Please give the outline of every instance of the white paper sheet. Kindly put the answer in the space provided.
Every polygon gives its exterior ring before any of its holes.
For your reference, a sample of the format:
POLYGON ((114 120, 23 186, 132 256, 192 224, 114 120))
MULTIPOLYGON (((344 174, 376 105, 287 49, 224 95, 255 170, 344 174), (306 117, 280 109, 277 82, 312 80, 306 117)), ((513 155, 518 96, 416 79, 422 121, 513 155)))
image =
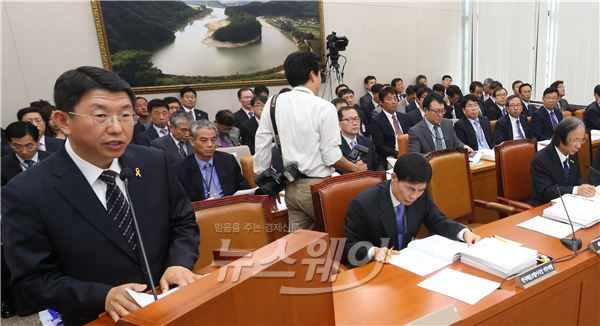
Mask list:
MULTIPOLYGON (((571 226, 567 224, 553 220, 547 219, 540 216, 536 216, 517 225, 518 226, 530 230, 558 238, 563 238, 571 235, 572 231, 571 226)), ((581 226, 574 225, 575 231, 579 230, 581 226)))
POLYGON ((416 285, 418 286, 453 298, 464 302, 473 305, 497 289, 500 283, 491 281, 453 270, 449 268, 446 268, 416 285))
MULTIPOLYGON (((140 307, 144 307, 154 302, 154 298, 152 294, 143 293, 134 291, 129 289, 125 289, 136 302, 140 307)), ((169 295, 179 289, 180 288, 176 287, 164 293, 157 295, 157 296, 159 300, 164 297, 169 295)))
POLYGON ((448 261, 424 254, 418 251, 409 248, 405 248, 397 255, 392 255, 389 262, 391 264, 416 274, 420 276, 424 276, 436 271, 452 263, 452 261, 448 261))
POLYGON ((254 195, 256 190, 258 189, 258 187, 254 187, 256 188, 240 190, 236 191, 233 195, 254 195))

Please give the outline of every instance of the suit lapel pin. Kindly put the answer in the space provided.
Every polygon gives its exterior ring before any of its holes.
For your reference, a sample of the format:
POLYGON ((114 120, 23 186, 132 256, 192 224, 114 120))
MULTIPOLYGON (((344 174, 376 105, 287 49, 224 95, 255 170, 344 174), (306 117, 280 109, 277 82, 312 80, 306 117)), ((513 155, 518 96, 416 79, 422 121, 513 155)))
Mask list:
POLYGON ((141 179, 141 172, 140 168, 135 168, 135 175, 136 177, 140 177, 141 179))

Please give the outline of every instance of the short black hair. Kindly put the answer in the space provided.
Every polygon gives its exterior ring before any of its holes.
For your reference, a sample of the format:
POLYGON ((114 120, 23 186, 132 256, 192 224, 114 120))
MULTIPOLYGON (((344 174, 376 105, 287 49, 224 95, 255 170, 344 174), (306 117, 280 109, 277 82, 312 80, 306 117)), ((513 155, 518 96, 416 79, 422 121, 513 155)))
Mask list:
POLYGON ((424 108, 429 109, 432 102, 437 102, 443 105, 445 104, 444 99, 441 95, 434 92, 432 92, 427 95, 424 100, 423 105, 424 108))
POLYGON ((371 75, 369 75, 364 78, 364 83, 365 85, 369 83, 370 80, 376 80, 376 77, 371 75))
POLYGON ((164 100, 158 99, 152 99, 152 100, 148 102, 147 109, 148 113, 151 114, 154 108, 165 107, 168 111, 168 105, 164 100))
POLYGON ((338 119, 340 122, 343 118, 343 113, 350 110, 355 110, 357 113, 358 115, 358 112, 355 107, 351 106, 343 106, 337 111, 338 119))
POLYGON ((398 158, 394 166, 394 173, 398 181, 404 181, 410 183, 429 183, 432 176, 432 169, 430 163, 421 155, 417 153, 407 153, 398 158))
POLYGON ((216 122, 222 125, 229 126, 233 126, 235 121, 234 114, 229 110, 221 110, 216 113, 216 114, 215 118, 216 122))
POLYGON ((422 75, 418 75, 415 79, 415 84, 419 84, 419 80, 425 78, 423 79, 427 79, 427 77, 426 76, 421 74, 422 75))
POLYGON ((262 84, 254 87, 254 94, 259 94, 264 92, 268 94, 269 96, 270 92, 266 85, 262 85, 262 84))
POLYGON ((560 121, 555 130, 551 142, 551 144, 558 147, 561 143, 567 145, 569 133, 581 126, 585 127, 583 121, 575 117, 566 117, 560 121))
POLYGON ((392 87, 396 87, 396 85, 398 82, 402 82, 404 81, 400 78, 396 78, 392 79, 392 80, 390 84, 392 87))
POLYGON ((511 94, 513 95, 508 96, 506 101, 506 105, 508 108, 508 104, 512 99, 517 98, 521 101, 520 96, 516 94, 511 94))
POLYGON ((501 83, 498 81, 493 81, 491 85, 492 90, 493 89, 496 89, 500 87, 503 87, 502 83, 501 83))
POLYGON ((543 93, 543 96, 546 96, 547 94, 556 93, 557 95, 559 94, 557 89, 553 87, 549 87, 545 89, 543 93))
POLYGON ((347 101, 345 99, 338 97, 336 98, 334 98, 331 102, 334 106, 338 106, 336 105, 340 103, 345 103, 346 107, 348 105, 347 101))
POLYGON ((353 94, 354 96, 354 91, 352 89, 348 88, 349 89, 344 89, 340 91, 339 91, 338 95, 340 98, 347 94, 353 94))
POLYGON ((285 76, 289 84, 293 87, 306 84, 310 78, 310 74, 312 71, 315 75, 319 75, 320 67, 320 60, 318 56, 311 52, 294 52, 287 56, 284 63, 284 68, 285 76))
POLYGON ((508 95, 508 92, 504 87, 500 86, 501 87, 494 88, 492 92, 492 96, 495 97, 496 97, 497 93, 501 91, 502 90, 504 90, 508 95))
POLYGON ((550 87, 558 89, 558 87, 562 84, 564 84, 564 81, 560 80, 558 80, 554 82, 548 87, 550 87))
POLYGON ((473 81, 469 86, 469 90, 471 93, 475 92, 476 88, 478 87, 483 88, 483 84, 481 82, 477 81, 473 81))
POLYGON ((21 138, 29 135, 37 142, 39 138, 39 130, 30 122, 17 121, 8 125, 5 131, 5 135, 4 135, 9 143, 11 142, 13 138, 21 138))
POLYGON ((529 87, 532 88, 532 85, 528 83, 523 83, 523 84, 519 86, 519 92, 521 92, 521 89, 525 87, 529 87))
POLYGON ((433 85, 432 90, 435 92, 439 92, 444 93, 445 91, 445 87, 442 85, 438 83, 437 83, 433 85))
POLYGON ((75 69, 64 72, 56 81, 54 87, 54 101, 57 109, 66 112, 72 112, 86 92, 96 89, 107 90, 111 92, 125 92, 128 96, 133 107, 136 98, 129 84, 116 73, 101 68, 89 66, 83 66, 75 69))
POLYGON ((519 83, 523 84, 521 83, 524 83, 520 80, 517 80, 513 81, 513 82, 511 86, 512 89, 514 89, 515 85, 519 83))
POLYGON ((594 93, 599 96, 600 96, 600 84, 599 84, 597 85, 596 85, 594 89, 594 93))
POLYGON ((340 85, 336 86, 335 91, 336 96, 341 96, 339 95, 340 91, 340 88, 347 87, 345 88, 349 88, 349 86, 345 84, 338 84, 340 85))
POLYGON ((184 87, 180 90, 180 97, 183 98, 184 94, 190 92, 197 96, 197 95, 196 91, 192 88, 188 86, 184 87))
POLYGON ((26 114, 31 113, 36 113, 40 114, 41 117, 42 115, 40 108, 36 107, 26 107, 21 109, 17 112, 17 120, 20 121, 21 121, 26 114))
POLYGON ((474 101, 472 102, 478 103, 479 99, 477 96, 471 94, 467 94, 460 99, 460 107, 464 109, 469 101, 474 101))
POLYGON ((462 97, 462 92, 459 86, 455 85, 449 85, 447 89, 446 90, 446 95, 451 98, 457 95, 460 97, 462 97))
POLYGON ((384 87, 378 92, 379 98, 380 100, 384 100, 382 99, 389 94, 392 94, 397 98, 398 93, 395 88, 391 87, 384 87))
POLYGON ((421 98, 424 93, 430 94, 434 92, 429 88, 427 87, 419 87, 416 91, 417 99, 421 98))
POLYGON ((378 83, 377 83, 373 85, 371 89, 371 93, 376 94, 374 93, 379 93, 379 92, 383 87, 383 85, 378 83))
POLYGON ((40 109, 41 109, 47 106, 51 106, 51 105, 47 100, 39 99, 41 100, 34 101, 30 103, 31 108, 32 107, 36 107, 40 109))
POLYGON ((409 85, 406 89, 405 91, 406 95, 410 95, 416 93, 415 91, 415 87, 413 85, 409 85))
POLYGON ((181 108, 181 102, 175 97, 166 97, 162 100, 168 105, 172 103, 178 103, 181 108))
POLYGON ((241 97, 241 93, 245 91, 250 91, 254 96, 254 91, 250 88, 246 87, 242 87, 244 88, 240 88, 237 92, 237 96, 239 100, 241 97))
POLYGON ((448 78, 452 80, 452 77, 449 75, 446 75, 442 76, 442 82, 443 80, 448 78))
POLYGON ((266 103, 267 99, 266 97, 258 95, 255 95, 250 102, 252 107, 253 106, 257 103, 255 102, 260 102, 264 104, 266 103))
POLYGON ((135 101, 142 99, 143 100, 147 103, 149 101, 144 97, 140 96, 136 96, 135 99, 135 101))

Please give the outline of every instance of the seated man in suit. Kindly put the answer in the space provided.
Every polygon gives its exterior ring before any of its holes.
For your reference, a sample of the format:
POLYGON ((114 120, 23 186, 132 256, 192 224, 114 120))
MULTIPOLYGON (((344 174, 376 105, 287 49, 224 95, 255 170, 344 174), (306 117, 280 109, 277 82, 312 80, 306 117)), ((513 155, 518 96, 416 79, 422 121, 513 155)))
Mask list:
POLYGON ((180 91, 180 95, 182 100, 182 110, 190 115, 194 121, 204 120, 208 120, 208 114, 205 112, 195 107, 197 102, 197 96, 196 92, 193 88, 189 87, 185 87, 180 91))
POLYGON ((451 120, 442 118, 445 112, 444 105, 444 101, 442 97, 435 93, 427 95, 423 103, 425 110, 425 118, 413 127, 409 129, 409 152, 416 153, 426 154, 432 151, 440 150, 448 148, 465 148, 472 152, 471 148, 463 143, 456 135, 453 128, 453 124, 451 120))
POLYGON ((549 87, 544 90, 542 99, 543 105, 537 111, 532 114, 531 121, 532 134, 531 136, 539 141, 547 140, 552 138, 555 132, 557 126, 563 118, 562 112, 558 109, 556 105, 558 98, 558 91, 554 88, 549 87))
POLYGON ((158 138, 169 135, 169 131, 167 126, 168 122, 169 112, 168 104, 160 99, 153 99, 148 104, 148 110, 151 121, 151 125, 142 132, 137 135, 134 139, 134 143, 143 146, 149 146, 152 141, 158 138))
POLYGON ((6 185, 12 178, 48 157, 52 154, 48 152, 39 150, 38 149, 39 131, 32 123, 28 122, 17 121, 8 125, 6 129, 5 136, 13 152, 2 157, 1 164, 1 186, 6 185))
POLYGON ((352 201, 347 210, 345 218, 345 236, 346 240, 342 259, 343 263, 352 266, 359 266, 367 263, 372 260, 380 262, 388 262, 390 254, 396 254, 414 239, 420 228, 424 224, 430 232, 441 235, 453 240, 463 241, 469 244, 477 242, 481 238, 464 226, 447 217, 436 207, 427 189, 427 185, 431 179, 432 170, 429 162, 418 154, 409 153, 400 157, 395 164, 393 174, 390 180, 382 182, 358 194, 352 201), (391 251, 387 248, 396 249, 391 251))
POLYGON ((534 106, 530 103, 532 94, 532 87, 529 83, 525 83, 519 86, 519 96, 522 101, 522 114, 526 116, 531 116, 536 109, 535 106, 534 106))
POLYGON ((135 104, 134 111, 135 113, 138 117, 138 124, 141 124, 144 128, 144 130, 150 127, 151 123, 151 121, 147 108, 148 102, 146 98, 139 96, 135 98, 135 104))
POLYGON ((255 86, 253 91, 256 97, 257 96, 261 96, 267 98, 269 97, 270 92, 267 86, 262 84, 260 85, 255 86))
POLYGON ((546 203, 565 194, 574 194, 586 197, 591 197, 596 194, 596 190, 594 186, 587 184, 583 184, 580 172, 577 153, 585 139, 585 128, 582 121, 574 117, 568 117, 561 121, 558 125, 554 133, 550 144, 536 153, 531 165, 532 185, 532 193, 531 197, 533 206, 538 206, 546 203))
POLYGON ((248 183, 242 175, 240 167, 233 155, 224 152, 216 151, 217 135, 217 129, 215 125, 208 121, 197 121, 191 125, 191 142, 196 154, 190 156, 174 165, 173 169, 177 175, 187 194, 190 201, 194 202, 209 199, 213 199, 233 195, 236 191, 249 188, 248 183))
POLYGON ((483 89, 483 85, 481 82, 477 81, 472 81, 469 87, 469 94, 474 95, 478 98, 479 112, 478 114, 480 117, 484 115, 485 105, 484 107, 483 94, 484 94, 483 89))
POLYGON ((416 93, 415 86, 411 85, 409 85, 406 89, 405 99, 404 99, 406 103, 405 108, 404 106, 405 113, 409 113, 409 109, 415 109, 416 107, 414 104, 417 98, 416 93))
POLYGON ((168 96, 170 97, 166 97, 162 100, 168 105, 169 114, 169 118, 173 113, 180 111, 181 109, 181 103, 176 97, 168 96))
POLYGON ((37 128, 39 132, 38 149, 43 151, 52 152, 52 153, 57 151, 64 146, 65 141, 62 139, 58 139, 50 137, 45 137, 46 128, 46 124, 43 119, 42 115, 39 109, 40 108, 31 107, 21 109, 17 113, 17 120, 19 121, 32 123, 37 128))
POLYGON ((410 127, 415 125, 422 121, 426 111, 423 105, 426 97, 433 92, 431 89, 425 86, 417 87, 416 94, 416 100, 413 102, 415 109, 407 113, 407 117, 409 121, 410 127))
POLYGON ((478 114, 479 110, 477 98, 473 95, 466 95, 461 100, 461 105, 463 108, 464 117, 458 120, 454 125, 454 130, 458 138, 465 144, 475 150, 489 149, 493 147, 491 125, 489 120, 485 117, 479 117, 478 114))
POLYGON ((359 104, 362 110, 370 117, 372 113, 376 106, 373 102, 373 97, 372 86, 377 83, 377 79, 373 76, 366 76, 364 79, 364 87, 367 92, 359 100, 359 104))
POLYGON ((595 186, 600 186, 600 150, 598 150, 597 153, 596 157, 593 162, 593 166, 594 170, 590 170, 590 182, 595 186))
POLYGON ((507 98, 507 108, 508 114, 497 120, 495 128, 494 143, 497 145, 507 140, 515 140, 527 138, 531 138, 531 129, 527 117, 521 113, 523 108, 520 97, 517 95, 512 95, 507 98))
POLYGON ((418 75, 415 79, 415 85, 423 85, 427 86, 428 85, 427 78, 425 75, 418 75))
POLYGON ((520 80, 514 80, 511 86, 513 91, 513 95, 515 95, 520 96, 520 92, 519 90, 520 86, 524 83, 520 80))
POLYGON ((371 120, 379 113, 383 111, 383 106, 382 108, 381 100, 378 95, 381 89, 388 87, 381 84, 375 83, 371 88, 372 96, 373 94, 372 104, 374 108, 371 112, 371 120))
POLYGON ((336 97, 331 102, 336 108, 336 110, 338 110, 343 107, 348 106, 348 104, 346 100, 342 98, 336 97))
POLYGON ((130 86, 115 73, 94 67, 80 67, 62 74, 55 83, 54 95, 57 111, 53 112, 53 119, 68 138, 64 147, 47 159, 12 179, 2 190, 2 205, 3 241, 7 262, 12 273, 12 285, 21 313, 29 314, 48 308, 59 311, 65 325, 80 325, 97 318, 98 314, 105 310, 114 321, 140 308, 125 290, 146 291, 150 274, 164 292, 174 283, 184 287, 200 276, 190 272, 198 257, 199 232, 191 205, 176 177, 168 167, 166 157, 162 152, 130 144, 136 117, 133 112, 134 96, 130 86), (150 271, 141 268, 140 250, 131 214, 132 209, 136 211, 150 271), (126 168, 134 170, 136 174, 125 184, 119 173, 126 168), (131 190, 131 199, 124 195, 125 186, 131 190))
POLYGON ((354 91, 348 88, 340 91, 339 96, 346 101, 347 105, 355 108, 356 109, 361 120, 360 125, 360 131, 363 135, 367 136, 371 135, 370 134, 367 127, 371 121, 371 116, 367 115, 362 109, 355 101, 354 91))
POLYGON ((190 135, 189 131, 190 131, 192 121, 190 116, 184 112, 178 111, 173 113, 169 119, 169 136, 154 139, 150 144, 151 147, 160 149, 165 152, 170 166, 180 161, 194 153, 194 151, 189 141, 190 135))
POLYGON ((387 87, 380 90, 378 96, 382 99, 383 111, 374 117, 369 128, 370 129, 373 141, 377 154, 376 168, 382 170, 386 170, 387 164, 387 157, 398 158, 398 149, 397 136, 407 133, 408 129, 410 128, 410 124, 405 114, 397 112, 397 93, 395 89, 391 87, 387 87))
POLYGON ((239 146, 240 144, 240 132, 238 128, 234 126, 235 120, 234 114, 229 110, 221 110, 216 113, 215 118, 214 124, 218 130, 217 139, 217 148, 221 148, 239 146))
POLYGON ((493 103, 488 105, 485 109, 484 115, 490 120, 497 120, 503 116, 507 114, 506 111, 506 101, 508 93, 506 89, 502 87, 498 87, 492 91, 493 103))
POLYGON ((403 80, 400 78, 395 78, 390 82, 390 86, 394 88, 396 91, 398 95, 398 104, 397 108, 398 112, 405 113, 407 113, 405 109, 408 104, 407 100, 406 99, 405 89, 403 80))
POLYGON ((584 113, 584 120, 586 129, 593 129, 600 130, 600 83, 594 87, 594 95, 595 101, 588 105, 584 113))
POLYGON ((241 108, 235 112, 234 116, 235 120, 234 126, 239 129, 240 124, 251 119, 254 117, 254 113, 252 109, 251 102, 252 98, 254 97, 254 93, 252 89, 245 87, 238 90, 237 95, 238 101, 240 102, 241 108))
POLYGON ((453 119, 459 119, 465 117, 460 103, 461 98, 463 97, 462 92, 458 86, 454 85, 450 85, 446 90, 445 93, 449 103, 449 105, 445 105, 446 112, 445 113, 444 118, 453 119))
MULTIPOLYGON (((344 157, 348 158, 348 156, 357 144, 365 147, 368 149, 368 153, 364 156, 359 157, 359 161, 360 161, 367 165, 369 170, 375 170, 375 149, 371 140, 368 138, 359 134, 360 122, 360 118, 356 109, 350 106, 346 106, 337 111, 341 134, 341 142, 340 149, 344 157)), ((342 173, 339 170, 338 173, 342 173)))
POLYGON ((251 105, 253 114, 253 118, 247 121, 243 122, 240 126, 240 140, 242 145, 247 145, 250 150, 252 155, 254 155, 255 149, 255 135, 258 128, 258 124, 262 114, 267 98, 260 96, 254 96, 251 101, 251 105))

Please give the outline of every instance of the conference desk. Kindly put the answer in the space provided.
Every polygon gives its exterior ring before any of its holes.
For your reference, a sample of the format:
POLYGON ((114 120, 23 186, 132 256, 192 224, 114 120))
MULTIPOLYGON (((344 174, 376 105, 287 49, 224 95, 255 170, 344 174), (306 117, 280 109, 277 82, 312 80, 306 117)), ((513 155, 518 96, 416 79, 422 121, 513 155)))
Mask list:
MULTIPOLYGON (((451 304, 455 304, 461 319, 459 324, 553 324, 589 324, 596 325, 600 324, 600 257, 586 249, 590 240, 600 235, 600 224, 584 230, 579 230, 576 234, 582 241, 585 250, 572 259, 555 265, 558 273, 526 290, 516 287, 514 280, 504 282, 501 290, 497 290, 474 305, 470 305, 443 295, 418 287, 417 284, 429 276, 421 277, 387 263, 375 278, 365 284, 344 291, 334 292, 334 301, 336 324, 340 325, 393 324, 404 324, 436 311, 451 304)), ((568 255, 570 251, 562 246, 559 239, 548 236, 518 227, 517 224, 541 213, 546 206, 542 206, 474 229, 482 237, 498 235, 516 241, 541 253, 556 258, 568 255)), ((333 289, 364 279, 379 263, 373 263, 338 274, 333 289)), ((502 279, 457 261, 447 267, 498 282, 502 279)))
MULTIPOLYGON (((497 190, 496 169, 495 162, 485 160, 481 160, 479 165, 470 167, 471 175, 471 180, 473 195, 474 199, 479 199, 491 202, 497 202, 497 190)), ((498 220, 499 216, 498 212, 488 209, 475 206, 475 221, 473 222, 484 224, 498 220)))

